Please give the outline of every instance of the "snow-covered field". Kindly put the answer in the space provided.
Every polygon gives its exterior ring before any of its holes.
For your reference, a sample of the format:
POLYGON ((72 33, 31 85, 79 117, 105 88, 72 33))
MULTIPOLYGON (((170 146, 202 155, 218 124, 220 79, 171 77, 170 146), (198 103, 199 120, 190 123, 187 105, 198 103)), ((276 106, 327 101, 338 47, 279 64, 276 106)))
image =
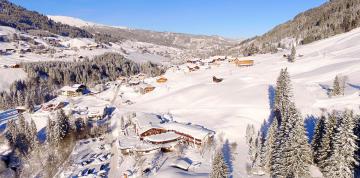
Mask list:
MULTIPOLYGON (((360 98, 359 94, 360 84, 360 28, 356 30, 308 45, 299 47, 296 51, 304 57, 298 57, 296 63, 289 63, 282 55, 290 52, 282 52, 275 54, 267 54, 244 58, 255 60, 254 67, 240 68, 230 63, 223 62, 219 67, 215 66, 208 70, 201 70, 189 73, 181 71, 168 72, 164 75, 169 81, 164 84, 156 84, 157 88, 152 92, 135 99, 135 105, 123 106, 122 110, 162 113, 172 113, 177 121, 189 122, 202 125, 216 131, 219 135, 223 134, 231 142, 238 142, 238 154, 235 158, 233 176, 238 177, 246 176, 246 169, 247 150, 244 139, 246 124, 253 124, 259 128, 264 121, 269 117, 276 79, 281 68, 287 68, 291 76, 296 104, 305 119, 310 120, 319 116, 321 108, 332 109, 353 109, 359 113, 360 98), (320 86, 331 85, 333 80, 336 75, 348 76, 345 96, 328 98, 326 91, 320 86), (224 78, 223 82, 217 83, 212 82, 212 76, 224 78)), ((169 175, 164 172, 164 176, 169 175)), ((160 172, 157 177, 161 176, 160 172)))

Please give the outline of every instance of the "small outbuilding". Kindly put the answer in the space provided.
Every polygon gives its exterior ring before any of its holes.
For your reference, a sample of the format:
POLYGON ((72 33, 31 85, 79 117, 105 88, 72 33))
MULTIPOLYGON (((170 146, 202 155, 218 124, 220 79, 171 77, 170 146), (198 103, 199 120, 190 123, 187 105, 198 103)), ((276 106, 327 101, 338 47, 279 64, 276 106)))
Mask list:
POLYGON ((168 79, 164 77, 161 77, 156 80, 158 84, 159 83, 163 83, 167 82, 168 79))

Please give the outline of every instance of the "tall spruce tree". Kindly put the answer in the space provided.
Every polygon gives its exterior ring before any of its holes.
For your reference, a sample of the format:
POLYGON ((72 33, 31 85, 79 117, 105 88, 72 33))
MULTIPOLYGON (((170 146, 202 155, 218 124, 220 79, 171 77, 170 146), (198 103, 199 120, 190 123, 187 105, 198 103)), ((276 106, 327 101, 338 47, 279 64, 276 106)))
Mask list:
POLYGON ((333 83, 333 87, 332 94, 333 96, 337 96, 341 95, 341 91, 342 91, 340 84, 340 78, 337 76, 336 76, 333 83))
POLYGON ((341 116, 333 139, 333 148, 332 153, 325 166, 323 173, 325 177, 330 178, 350 178, 354 177, 354 166, 357 162, 355 158, 355 152, 358 148, 356 144, 356 136, 354 133, 354 129, 355 125, 352 111, 346 110, 341 116))
POLYGON ((278 130, 278 124, 276 120, 273 120, 268 131, 264 146, 265 146, 265 154, 264 159, 265 165, 265 169, 269 174, 272 165, 271 164, 271 160, 273 157, 272 153, 273 155, 274 150, 276 147, 275 143, 277 128, 278 130))
POLYGON ((275 143, 271 153, 270 168, 270 173, 271 177, 307 177, 309 174, 309 167, 312 161, 311 150, 310 146, 308 143, 305 129, 303 119, 292 101, 292 91, 289 74, 285 68, 281 72, 277 82, 275 100, 275 109, 278 113, 276 115, 280 120, 280 126, 275 135, 275 143))
POLYGON ((320 151, 322 147, 322 142, 326 131, 325 128, 326 128, 325 126, 327 121, 326 121, 327 119, 324 114, 318 119, 316 126, 314 136, 311 144, 314 157, 314 163, 318 164, 320 160, 320 151))
POLYGON ((321 142, 321 146, 318 151, 317 158, 316 158, 318 162, 317 164, 318 166, 322 171, 322 172, 326 171, 324 169, 328 163, 328 159, 329 159, 332 153, 333 147, 333 138, 335 134, 335 130, 337 126, 338 119, 337 117, 337 113, 334 111, 332 111, 327 117, 327 121, 325 124, 325 133, 323 137, 321 142))
POLYGON ((313 158, 311 153, 311 149, 309 144, 304 125, 304 121, 299 112, 295 107, 295 104, 290 104, 288 123, 289 121, 288 127, 290 127, 289 132, 282 155, 285 157, 285 165, 287 165, 285 169, 286 171, 286 177, 301 178, 309 177, 310 173, 309 168, 312 163, 313 158))
POLYGON ((296 50, 294 45, 292 45, 291 49, 291 53, 288 57, 288 61, 291 62, 295 62, 296 54, 296 50))
POLYGON ((278 121, 278 124, 281 125, 282 117, 286 118, 288 107, 293 97, 292 91, 292 87, 290 81, 290 76, 286 68, 285 69, 281 69, 281 71, 279 77, 277 78, 277 82, 276 86, 275 95, 274 114, 278 121))
POLYGON ((221 151, 218 151, 215 155, 215 156, 212 163, 212 169, 209 177, 212 178, 228 178, 228 166, 226 164, 225 159, 221 151))
POLYGON ((60 131, 59 135, 60 139, 64 138, 69 132, 70 128, 70 124, 68 116, 65 114, 64 109, 63 111, 62 109, 57 112, 57 120, 58 124, 57 124, 59 127, 59 133, 60 131))
POLYGON ((252 170, 253 174, 263 174, 264 172, 264 168, 265 164, 264 159, 265 161, 264 155, 265 157, 265 151, 263 137, 260 131, 259 131, 257 135, 257 137, 255 143, 255 155, 254 159, 252 163, 252 170))

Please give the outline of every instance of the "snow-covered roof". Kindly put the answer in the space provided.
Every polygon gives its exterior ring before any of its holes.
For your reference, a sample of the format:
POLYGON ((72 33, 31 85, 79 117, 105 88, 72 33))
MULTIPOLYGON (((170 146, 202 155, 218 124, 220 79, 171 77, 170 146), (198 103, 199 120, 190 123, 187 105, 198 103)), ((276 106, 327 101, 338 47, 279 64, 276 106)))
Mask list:
POLYGON ((188 63, 187 66, 189 68, 196 68, 198 66, 196 64, 188 63))
POLYGON ((179 168, 184 170, 188 170, 188 169, 191 165, 192 164, 191 160, 183 158, 182 158, 175 160, 171 165, 171 166, 179 168))
POLYGON ((174 132, 167 132, 159 134, 149 136, 144 138, 144 140, 152 142, 164 142, 176 140, 180 138, 180 135, 179 135, 174 132))
POLYGON ((215 134, 215 132, 211 130, 205 128, 201 126, 195 125, 185 124, 174 122, 170 122, 162 124, 162 127, 168 130, 174 131, 189 135, 197 139, 201 139, 200 140, 206 137, 206 136, 210 136, 215 134))
POLYGON ((70 86, 65 86, 63 87, 59 90, 64 91, 68 91, 77 92, 75 91, 79 88, 75 88, 70 86))
POLYGON ((119 138, 119 148, 122 149, 133 149, 135 151, 142 151, 155 150, 160 148, 159 146, 148 143, 146 143, 140 140, 136 137, 132 137, 128 136, 129 137, 123 137, 119 138))
POLYGON ((84 85, 82 84, 76 84, 72 85, 73 88, 77 88, 84 87, 84 85))
POLYGON ((131 121, 135 122, 138 128, 139 133, 143 133, 143 132, 147 131, 152 128, 163 128, 159 125, 162 123, 162 120, 158 115, 145 113, 138 112, 137 114, 136 112, 136 117, 131 119, 133 120, 131 121))
POLYGON ((203 59, 202 62, 207 63, 215 62, 214 61, 214 59, 208 58, 207 59, 203 59))

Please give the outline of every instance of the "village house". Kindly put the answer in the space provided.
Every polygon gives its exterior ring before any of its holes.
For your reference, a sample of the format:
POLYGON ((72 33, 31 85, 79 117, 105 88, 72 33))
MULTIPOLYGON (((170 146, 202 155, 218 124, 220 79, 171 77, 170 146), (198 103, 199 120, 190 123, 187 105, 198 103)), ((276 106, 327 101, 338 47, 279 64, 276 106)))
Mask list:
POLYGON ((60 102, 56 103, 51 103, 43 106, 42 109, 44 111, 51 111, 58 110, 63 108, 68 104, 65 102, 60 102))
POLYGON ((155 81, 158 83, 163 83, 167 82, 168 79, 162 76, 162 77, 159 78, 155 81))
POLYGON ((204 144, 215 135, 215 132, 207 129, 201 126, 196 125, 186 124, 174 122, 169 122, 162 124, 162 127, 168 131, 174 132, 179 135, 180 135, 182 140, 190 144, 201 146, 204 144))
POLYGON ((188 64, 187 67, 190 72, 192 72, 200 69, 201 68, 197 65, 193 64, 188 64))
POLYGON ((240 60, 238 59, 233 62, 237 65, 235 66, 242 67, 247 67, 255 65, 254 64, 254 60, 240 60))
POLYGON ((88 110, 87 118, 91 120, 101 120, 106 114, 106 112, 107 108, 105 107, 88 107, 87 111, 88 110))
POLYGON ((64 86, 64 87, 60 89, 62 95, 64 96, 68 96, 73 97, 80 96, 84 94, 86 92, 87 88, 85 85, 81 84, 75 84, 72 86, 64 86))
POLYGON ((225 56, 214 56, 210 58, 214 60, 217 61, 224 61, 228 58, 225 56))
POLYGON ((188 59, 187 62, 187 63, 196 64, 202 61, 201 60, 200 58, 190 58, 192 59, 188 59))
POLYGON ((139 91, 141 94, 145 94, 150 92, 154 90, 155 88, 155 87, 149 84, 142 84, 137 87, 139 87, 139 91))
POLYGON ((131 78, 128 82, 129 86, 135 86, 140 84, 140 80, 137 78, 131 78))

